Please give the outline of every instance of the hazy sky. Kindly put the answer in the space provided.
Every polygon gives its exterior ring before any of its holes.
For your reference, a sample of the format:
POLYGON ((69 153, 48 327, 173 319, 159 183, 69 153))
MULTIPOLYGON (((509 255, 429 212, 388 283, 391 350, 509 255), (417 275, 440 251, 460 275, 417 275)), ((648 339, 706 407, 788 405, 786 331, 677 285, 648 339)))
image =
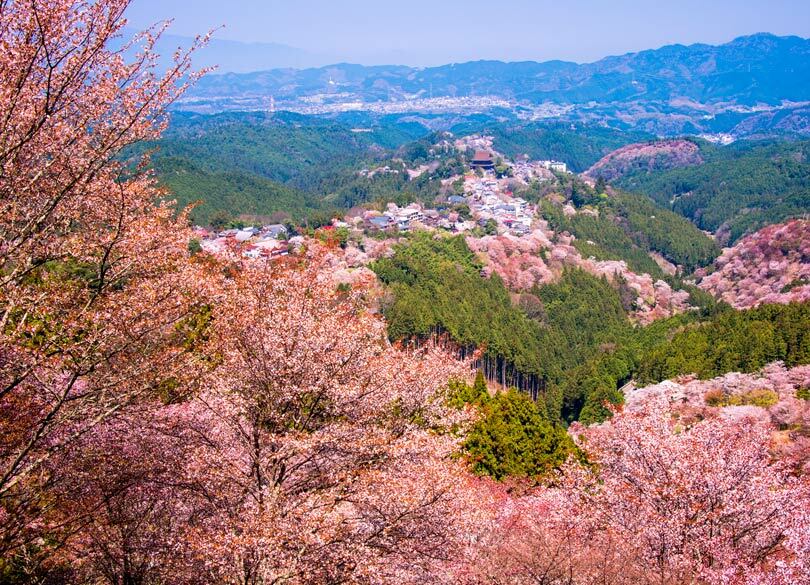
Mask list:
POLYGON ((673 43, 721 43, 743 34, 762 32, 810 37, 810 0, 464 0, 290 0, 134 0, 129 15, 132 25, 141 27, 160 19, 174 18, 173 34, 192 35, 223 24, 216 38, 243 41, 281 43, 339 60, 368 64, 395 63, 425 65, 481 59, 522 60, 564 59, 580 62, 593 61, 604 56, 657 47, 673 43))

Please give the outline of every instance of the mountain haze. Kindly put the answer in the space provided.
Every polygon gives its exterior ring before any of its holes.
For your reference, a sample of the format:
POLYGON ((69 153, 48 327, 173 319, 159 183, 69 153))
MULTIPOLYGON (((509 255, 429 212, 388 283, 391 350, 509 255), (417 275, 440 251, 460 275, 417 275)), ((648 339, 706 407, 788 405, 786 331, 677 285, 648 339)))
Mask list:
POLYGON ((565 61, 532 62, 479 61, 426 68, 340 64, 304 70, 274 70, 243 74, 210 75, 192 91, 195 96, 221 95, 235 91, 245 94, 274 94, 276 98, 295 97, 336 90, 353 92, 367 101, 372 101, 405 95, 455 96, 493 95, 533 103, 548 101, 577 104, 593 101, 624 102, 642 99, 664 101, 679 98, 705 103, 733 101, 742 104, 779 104, 783 101, 804 101, 810 96, 810 40, 797 37, 780 37, 764 33, 738 38, 724 45, 671 45, 656 49, 605 58, 596 62, 581 65, 565 61))
MULTIPOLYGON (((282 68, 309 68, 322 66, 331 61, 328 57, 280 43, 263 42, 249 43, 217 38, 216 32, 210 42, 195 53, 194 64, 196 68, 206 68, 215 67, 218 72, 243 74, 263 70, 282 68)), ((164 71, 172 65, 172 56, 179 47, 190 47, 195 40, 190 37, 165 33, 158 39, 155 49, 160 56, 159 67, 164 71)), ((136 29, 126 28, 123 37, 128 38, 136 33, 136 29)))
POLYGON ((732 139, 764 135, 801 135, 810 133, 810 40, 794 36, 784 37, 763 33, 739 38, 722 45, 671 45, 656 49, 605 58, 585 65, 562 61, 532 62, 479 61, 425 68, 396 65, 374 67, 344 63, 305 69, 273 69, 251 73, 231 73, 206 76, 179 105, 180 109, 209 113, 218 111, 284 109, 313 115, 363 110, 384 113, 432 112, 481 113, 496 111, 526 119, 556 118, 562 121, 595 123, 625 130, 632 129, 663 136, 695 134, 729 135, 732 139))

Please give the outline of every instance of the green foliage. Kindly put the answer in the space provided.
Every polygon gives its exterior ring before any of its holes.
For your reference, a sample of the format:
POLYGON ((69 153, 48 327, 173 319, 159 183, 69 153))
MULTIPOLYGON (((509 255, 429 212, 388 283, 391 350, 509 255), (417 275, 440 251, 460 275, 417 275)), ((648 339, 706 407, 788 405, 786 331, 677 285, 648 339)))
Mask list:
POLYGON ((236 169, 228 171, 207 170, 191 160, 173 157, 156 159, 155 164, 161 180, 170 190, 173 197, 181 208, 193 203, 200 202, 191 213, 194 223, 209 224, 216 229, 223 229, 233 223, 234 213, 253 215, 269 215, 275 212, 284 211, 300 217, 322 207, 323 203, 303 192, 283 185, 263 176, 236 169))
POLYGON ((206 116, 179 113, 174 116, 169 130, 158 145, 140 145, 134 150, 139 151, 158 146, 152 160, 158 175, 181 206, 202 201, 192 214, 196 223, 210 223, 219 230, 223 227, 222 214, 266 216, 278 211, 288 212, 299 219, 315 210, 329 207, 329 201, 324 201, 320 191, 322 181, 350 167, 358 168, 364 159, 372 157, 373 138, 365 133, 353 133, 349 127, 329 121, 286 114, 272 117, 254 113, 241 113, 206 116))
POLYGON ((625 399, 619 389, 634 377, 643 354, 650 348, 663 344, 672 336, 672 332, 697 321, 700 316, 696 313, 688 313, 665 319, 659 320, 645 327, 613 327, 605 337, 610 341, 602 342, 592 348, 586 361, 580 365, 568 371, 560 386, 562 401, 560 412, 562 420, 569 422, 578 420, 586 424, 602 422, 611 415, 608 404, 621 405, 625 399))
POLYGON ((393 299, 383 310, 388 323, 389 338, 400 339, 445 334, 462 347, 485 347, 488 356, 505 360, 520 372, 554 379, 560 376, 557 349, 564 343, 554 333, 529 318, 511 303, 509 292, 497 276, 487 279, 480 276, 481 266, 461 236, 436 239, 427 234, 414 234, 410 243, 396 247, 393 257, 378 260, 371 266, 381 280, 392 288, 393 299))
POLYGON ((641 248, 656 251, 675 264, 684 266, 686 272, 690 273, 697 268, 709 264, 720 254, 720 249, 716 242, 697 229, 691 222, 641 196, 619 192, 606 200, 603 207, 611 210, 621 226, 631 235, 635 243, 641 248))
POLYGON ((793 280, 782 288, 780 292, 785 293, 789 292, 794 289, 810 284, 810 278, 806 277, 800 277, 793 280))
POLYGON ((473 385, 469 385, 462 381, 454 380, 449 381, 450 390, 448 402, 451 407, 460 408, 467 404, 482 405, 489 401, 490 398, 485 378, 482 371, 478 370, 473 385))
POLYGON ((212 212, 208 216, 208 223, 210 227, 217 231, 221 231, 230 225, 233 220, 233 218, 230 213, 223 209, 212 212))
POLYGON ((563 399, 562 418, 567 422, 578 420, 584 424, 591 424, 605 421, 611 415, 606 404, 621 405, 624 401, 623 395, 619 390, 620 386, 630 378, 635 364, 634 354, 626 349, 617 350, 613 347, 604 349, 583 365, 570 373, 563 386, 563 399))
POLYGON ((505 164, 502 159, 498 159, 494 169, 497 178, 512 177, 513 173, 512 167, 505 164))
MULTIPOLYGON (((353 132, 350 126, 321 118, 281 114, 271 118, 254 112, 208 116, 177 114, 152 159, 157 174, 181 206, 200 201, 192 215, 193 221, 220 229, 232 224, 234 216, 268 216, 276 212, 287 212, 298 222, 325 211, 349 208, 371 202, 395 202, 402 205, 415 201, 432 202, 442 189, 441 180, 463 172, 464 164, 458 152, 433 147, 442 136, 432 133, 413 142, 401 143, 414 138, 415 130, 400 132, 402 125, 392 121, 390 126, 375 126, 372 132, 353 132), (430 162, 431 170, 413 179, 409 179, 404 162, 412 166, 430 162), (358 173, 363 168, 371 170, 388 165, 389 171, 366 174, 358 173)), ((143 145, 132 150, 140 152, 152 145, 143 145)))
MULTIPOLYGON (((445 334, 462 348, 485 347, 484 365, 495 364, 487 370, 499 382, 508 367, 524 375, 536 375, 545 382, 538 400, 552 421, 596 423, 610 416, 609 406, 624 402, 620 388, 633 377, 646 384, 693 371, 706 379, 732 370, 753 371, 772 361, 782 359, 790 366, 810 362, 810 313, 807 305, 767 306, 743 313, 705 301, 703 312, 692 312, 635 329, 628 320, 620 286, 578 270, 566 270, 559 282, 539 288, 513 301, 498 277, 482 278, 480 265, 461 237, 438 239, 417 233, 408 244, 396 247, 393 258, 379 260, 373 268, 392 293, 391 301, 384 309, 392 340, 445 334)), ((469 396, 461 401, 473 402, 469 396)))
POLYGON ((497 276, 488 279, 480 276, 480 265, 461 237, 434 240, 426 235, 416 235, 410 243, 396 248, 393 257, 377 261, 372 267, 382 281, 391 287, 392 300, 384 309, 390 337, 396 339, 423 337, 438 333, 446 334, 461 347, 485 347, 484 361, 501 371, 511 368, 524 375, 535 375, 547 383, 543 396, 544 405, 552 420, 576 420, 590 393, 598 388, 600 395, 591 398, 590 416, 598 418, 603 398, 618 403, 615 393, 619 379, 624 378, 634 362, 615 357, 622 365, 613 364, 602 372, 612 372, 612 379, 604 376, 594 385, 579 367, 601 355, 607 364, 614 352, 617 342, 631 337, 633 331, 618 293, 605 278, 599 278, 579 270, 567 270, 559 282, 536 290, 529 295, 536 303, 520 302, 514 306, 508 292, 497 276))
POLYGON ((624 177, 616 183, 625 189, 645 194, 657 202, 694 221, 700 228, 715 231, 727 224, 731 242, 748 233, 770 224, 806 214, 810 211, 810 192, 807 187, 810 182, 810 141, 797 142, 755 143, 745 142, 722 148, 701 144, 701 151, 706 161, 703 165, 668 170, 636 173, 624 177))
POLYGON ((810 362, 810 303, 794 303, 787 305, 768 305, 744 311, 725 310, 706 322, 687 327, 673 336, 671 340, 652 346, 647 350, 640 363, 637 376, 642 383, 661 381, 681 374, 694 373, 705 380, 731 371, 752 372, 775 360, 782 360, 789 367, 810 362))
POLYGON ((162 159, 176 158, 192 162, 202 170, 212 173, 239 173, 267 179, 306 191, 316 188, 323 177, 369 158, 374 141, 364 133, 351 132, 351 127, 324 119, 286 114, 271 117, 256 113, 234 113, 209 116, 176 114, 160 143, 158 152, 153 157, 158 168, 162 170, 162 159))
POLYGON ((767 408, 774 405, 778 402, 778 395, 775 391, 768 389, 753 389, 740 394, 726 394, 721 390, 716 390, 708 392, 704 398, 707 404, 711 406, 721 407, 726 406, 740 406, 751 405, 763 408, 767 408))
POLYGON ((605 277, 597 277, 578 269, 565 271, 559 282, 538 288, 535 293, 541 300, 545 309, 547 326, 559 333, 559 337, 565 340, 564 354, 566 362, 576 364, 581 363, 595 352, 600 344, 611 341, 627 333, 631 327, 618 294, 605 277))
POLYGON ((195 307, 185 317, 174 326, 180 337, 182 345, 186 351, 196 351, 202 347, 209 339, 210 335, 210 329, 213 322, 213 316, 212 307, 206 304, 195 307))
POLYGON ((650 138, 647 134, 636 132, 625 132, 604 127, 592 126, 578 126, 573 128, 570 124, 531 123, 511 126, 501 124, 490 128, 486 131, 494 137, 494 148, 510 157, 527 155, 532 159, 554 159, 566 162, 573 172, 582 172, 588 168, 609 152, 622 146, 650 138))
POLYGON ((337 208, 348 208, 370 202, 374 202, 382 205, 391 201, 401 206, 418 201, 427 204, 432 204, 442 188, 441 180, 461 171, 457 166, 461 164, 457 158, 449 158, 442 161, 435 170, 425 173, 411 180, 401 163, 395 168, 400 172, 379 172, 370 177, 361 175, 351 168, 347 168, 337 173, 323 178, 315 192, 321 193, 323 202, 337 208))
MULTIPOLYGON (((346 248, 349 238, 349 229, 344 227, 333 229, 317 229, 314 233, 315 238, 329 245, 334 245, 344 249, 346 248)), ((326 222, 321 225, 327 225, 331 222, 326 222)))
MULTIPOLYGON (((753 371, 774 360, 781 359, 789 366, 810 362, 810 304, 762 307, 745 313, 707 303, 705 311, 684 314, 643 327, 633 327, 628 320, 620 291, 607 281, 579 270, 565 270, 560 281, 534 290, 513 301, 498 277, 483 278, 480 265, 461 237, 434 239, 426 234, 414 234, 409 243, 396 247, 393 257, 380 260, 372 267, 392 292, 391 301, 384 309, 392 339, 445 334, 462 348, 485 347, 484 365, 495 363, 494 379, 500 382, 506 363, 520 373, 538 375, 545 383, 536 401, 514 390, 490 398, 481 371, 473 387, 459 382, 451 383, 450 404, 459 407, 464 404, 477 404, 483 413, 464 443, 464 450, 476 472, 496 477, 541 475, 556 467, 572 450, 560 425, 577 420, 585 424, 598 423, 611 416, 611 406, 623 404, 622 386, 633 378, 644 384, 694 371, 706 379, 732 370, 753 371)), ((766 392, 728 399, 731 404, 769 404, 774 398, 766 392)))
POLYGON ((194 256, 202 251, 202 246, 200 240, 197 238, 192 238, 188 244, 188 250, 190 255, 194 256))
POLYGON ((583 211, 573 216, 566 216, 559 207, 547 200, 540 201, 541 212, 555 231, 569 231, 579 240, 574 243, 584 256, 595 256, 599 260, 625 260, 634 271, 648 273, 660 279, 664 274, 648 254, 652 251, 657 252, 675 264, 682 265, 688 273, 709 263, 720 254, 720 250, 716 243, 684 218, 654 203, 645 197, 628 193, 616 192, 606 198, 577 179, 561 178, 560 185, 562 192, 578 206, 591 206, 591 212, 583 211))
POLYGON ((575 449, 573 443, 563 428, 550 422, 541 408, 526 395, 513 389, 507 392, 499 393, 482 405, 481 417, 474 425, 466 437, 463 448, 473 470, 477 473, 491 476, 499 480, 508 477, 536 477, 544 475, 559 467, 575 449))
POLYGON ((540 212, 555 232, 567 231, 576 237, 574 245, 585 258, 592 256, 599 260, 625 260, 632 270, 639 273, 647 273, 660 278, 663 274, 660 268, 644 249, 639 246, 611 217, 601 214, 597 216, 580 212, 574 216, 566 216, 560 207, 544 199, 540 204, 540 212))

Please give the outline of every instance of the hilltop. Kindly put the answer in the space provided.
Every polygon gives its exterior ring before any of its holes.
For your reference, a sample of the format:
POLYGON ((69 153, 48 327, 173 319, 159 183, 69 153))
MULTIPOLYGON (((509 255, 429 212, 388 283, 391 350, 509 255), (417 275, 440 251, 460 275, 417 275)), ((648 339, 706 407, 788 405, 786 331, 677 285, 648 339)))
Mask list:
MULTIPOLYGON (((682 145, 681 150, 689 149, 693 154, 689 165, 675 163, 687 161, 671 155, 647 164, 624 165, 621 175, 612 180, 616 186, 645 195, 690 219, 702 229, 714 232, 722 243, 733 243, 741 237, 765 226, 794 217, 802 217, 810 211, 810 200, 807 196, 810 179, 810 142, 803 140, 742 141, 726 146, 714 145, 704 141, 694 140, 696 147, 682 145)), ((650 147, 630 147, 628 152, 639 152, 650 147)), ((613 153, 607 160, 621 159, 620 153, 613 153)))
POLYGON ((662 170, 695 165, 703 162, 699 147, 695 142, 683 139, 669 140, 633 144, 617 149, 604 157, 586 171, 586 175, 593 178, 601 178, 608 181, 618 179, 632 172, 662 170))

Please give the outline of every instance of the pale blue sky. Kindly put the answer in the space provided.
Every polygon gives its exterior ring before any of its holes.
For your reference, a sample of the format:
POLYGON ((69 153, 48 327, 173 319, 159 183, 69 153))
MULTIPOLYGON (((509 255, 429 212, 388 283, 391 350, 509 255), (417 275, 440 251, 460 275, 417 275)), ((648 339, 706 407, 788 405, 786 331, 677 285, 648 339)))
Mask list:
POLYGON ((174 18, 173 34, 190 35, 224 24, 216 38, 242 41, 283 43, 321 55, 332 61, 347 61, 368 64, 393 63, 428 65, 480 59, 523 60, 559 59, 586 62, 606 56, 677 43, 722 43, 741 35, 760 32, 810 37, 810 0, 468 0, 403 0, 394 2, 379 0, 134 0, 128 16, 133 26, 141 27, 164 18, 174 18))

